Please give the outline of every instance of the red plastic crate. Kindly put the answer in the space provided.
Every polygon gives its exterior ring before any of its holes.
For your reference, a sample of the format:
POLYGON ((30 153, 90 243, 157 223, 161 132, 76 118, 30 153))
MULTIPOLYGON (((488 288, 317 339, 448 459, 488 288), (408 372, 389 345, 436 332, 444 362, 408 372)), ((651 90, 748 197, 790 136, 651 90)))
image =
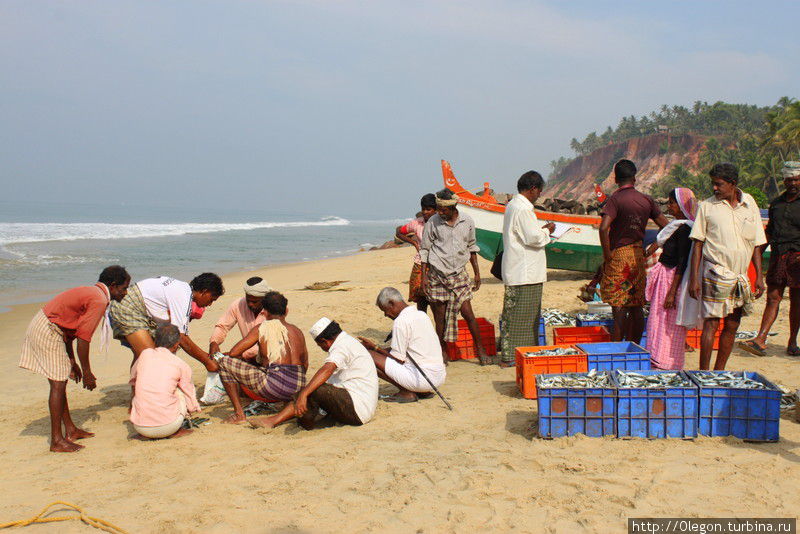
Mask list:
POLYGON ((537 399, 537 392, 535 378, 537 374, 551 374, 577 372, 584 372, 588 371, 587 355, 573 345, 561 345, 521 347, 516 348, 516 378, 517 384, 524 398, 529 399, 537 399), (554 349, 555 348, 574 348, 580 353, 576 355, 527 357, 525 353, 554 349))
MULTIPOLYGON (((702 333, 702 329, 689 329, 687 331, 686 342, 692 347, 696 349, 700 348, 702 333)), ((713 350, 719 350, 719 337, 724 327, 724 323, 722 319, 720 321, 719 327, 715 335, 713 347, 713 350)))
MULTIPOLYGON (((465 359, 471 359, 478 356, 474 348, 473 339, 465 320, 458 320, 458 329, 457 342, 447 342, 447 356, 450 361, 465 359)), ((494 325, 484 318, 477 318, 480 333, 484 349, 489 356, 494 356, 497 352, 496 348, 495 329, 494 325)))
POLYGON ((586 343, 607 342, 611 341, 611 336, 607 328, 603 326, 583 326, 581 327, 557 327, 553 329, 554 344, 559 345, 569 345, 579 343, 586 343))

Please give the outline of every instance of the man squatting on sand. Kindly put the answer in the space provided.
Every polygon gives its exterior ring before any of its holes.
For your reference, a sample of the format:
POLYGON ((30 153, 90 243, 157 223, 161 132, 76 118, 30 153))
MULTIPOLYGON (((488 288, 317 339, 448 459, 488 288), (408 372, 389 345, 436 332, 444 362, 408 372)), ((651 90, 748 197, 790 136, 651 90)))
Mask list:
MULTIPOLYGON (((110 303, 122 301, 128 290, 130 276, 123 267, 115 265, 106 268, 101 272, 98 282, 93 286, 73 288, 56 296, 37 312, 28 327, 20 358, 19 366, 45 376, 50 383, 49 406, 51 425, 50 450, 54 452, 74 452, 84 447, 76 442, 77 440, 95 435, 77 427, 71 419, 66 394, 67 378, 82 382, 85 389, 92 390, 96 388, 96 379, 92 373, 89 356, 90 342, 110 303), (77 339, 78 364, 75 359, 73 341, 77 339)), ((106 345, 109 338, 108 325, 104 324, 101 345, 106 345)))
POLYGON ((375 414, 378 398, 378 380, 375 365, 368 350, 350 335, 343 331, 337 323, 327 318, 322 318, 311 327, 310 334, 318 346, 329 354, 322 366, 303 389, 297 394, 293 403, 289 403, 277 414, 271 416, 250 418, 249 422, 254 426, 271 428, 294 417, 299 418, 299 424, 308 430, 313 429, 321 408, 336 422, 356 426, 369 422, 375 414))
POLYGON ((132 366, 130 384, 134 389, 130 418, 134 428, 142 439, 174 438, 191 433, 190 429, 182 429, 185 420, 191 412, 200 412, 190 366, 175 354, 180 345, 180 333, 177 327, 171 324, 158 326, 154 334, 155 348, 148 348, 143 350, 132 366))
MULTIPOLYGON (((266 318, 263 312, 262 301, 267 292, 272 290, 264 279, 260 277, 251 277, 244 284, 244 296, 232 302, 225 312, 216 323, 210 339, 209 354, 213 355, 220 351, 221 345, 234 325, 238 326, 239 331, 242 338, 248 335, 253 329, 261 324, 266 318)), ((242 354, 243 360, 252 360, 259 354, 259 347, 254 345, 242 354)))
POLYGON ((422 241, 425 225, 430 218, 436 213, 436 198, 434 194, 428 193, 423 196, 420 201, 421 207, 420 215, 404 225, 397 227, 395 235, 399 240, 412 244, 417 251, 414 257, 414 262, 409 281, 409 301, 415 302, 419 310, 427 312, 428 302, 422 282, 422 271, 420 253, 420 248, 422 241))
POLYGON ((240 400, 240 384, 270 402, 290 401, 305 385, 306 373, 308 366, 308 353, 303 333, 298 327, 285 321, 288 311, 288 300, 281 294, 275 291, 270 291, 265 294, 262 303, 265 319, 259 326, 255 327, 225 355, 218 359, 220 377, 234 409, 234 413, 225 421, 229 423, 245 423, 246 419, 240 400), (244 360, 244 353, 258 344, 258 351, 251 361, 244 360))
POLYGON ((770 330, 777 317, 785 289, 789 287, 790 304, 789 315, 789 336, 786 353, 791 356, 800 356, 800 349, 797 344, 797 337, 800 326, 800 201, 800 161, 786 161, 782 169, 785 191, 769 205, 769 220, 766 230, 766 235, 771 251, 770 264, 766 275, 767 293, 767 302, 763 315, 760 330, 755 339, 740 343, 740 347, 756 355, 765 356, 766 340, 770 330))
POLYGON ((604 257, 601 291, 603 301, 611 306, 614 322, 612 341, 626 340, 639 344, 645 325, 643 311, 645 300, 646 274, 643 241, 648 220, 652 219, 661 229, 669 223, 653 199, 635 189, 636 166, 629 160, 621 159, 614 166, 615 181, 618 187, 617 191, 610 196, 603 207, 599 235, 604 257))
POLYGON ((528 171, 519 178, 517 184, 518 193, 507 204, 504 216, 503 233, 502 279, 504 284, 504 296, 501 320, 501 356, 498 364, 502 367, 514 366, 516 347, 538 345, 538 328, 541 311, 543 285, 547 278, 547 267, 545 247, 550 243, 550 236, 555 228, 555 223, 540 224, 534 211, 534 204, 544 188, 544 180, 538 172, 528 171))
POLYGON ((209 355, 190 339, 188 335, 190 318, 193 301, 199 308, 205 308, 218 299, 224 292, 222 280, 214 273, 203 273, 188 283, 164 276, 142 280, 131 286, 125 298, 111 306, 110 314, 114 335, 125 346, 131 347, 134 362, 145 348, 155 348, 153 336, 159 324, 169 323, 175 325, 181 333, 180 347, 189 355, 203 364, 208 371, 218 371, 218 364, 209 355))
MULTIPOLYGON (((693 241, 690 280, 688 290, 691 297, 699 302, 699 316, 703 325, 699 369, 709 369, 714 340, 721 319, 725 323, 719 338, 719 347, 714 366, 714 370, 723 370, 731 352, 742 315, 748 315, 752 312, 753 298, 759 298, 765 289, 762 273, 762 248, 767 242, 759 209, 753 197, 738 188, 738 170, 732 163, 720 163, 713 166, 709 173, 715 195, 700 203, 690 237, 693 241), (751 260, 756 270, 755 296, 751 292, 748 270, 751 260)), ((688 315, 685 320, 697 318, 698 314, 688 315)))
POLYGON ((482 366, 491 363, 483 345, 480 330, 471 305, 472 293, 480 288, 481 282, 477 254, 479 250, 476 240, 474 220, 466 214, 460 214, 457 208, 458 199, 448 188, 436 193, 437 212, 425 225, 422 244, 419 251, 422 264, 422 283, 433 312, 437 332, 443 351, 443 359, 447 355, 446 342, 456 342, 458 333, 457 318, 459 312, 465 320, 471 333, 482 366), (474 286, 470 280, 465 268, 468 261, 472 266, 474 273, 474 286))
POLYGON ((404 301, 400 292, 391 286, 381 290, 377 298, 376 305, 387 317, 393 320, 390 350, 379 348, 372 342, 364 338, 359 338, 365 348, 369 350, 377 369, 378 377, 399 388, 399 392, 391 397, 383 398, 388 402, 408 403, 417 401, 420 396, 427 399, 435 391, 422 374, 423 372, 436 388, 440 387, 445 381, 446 373, 441 347, 435 330, 427 314, 404 301), (415 366, 408 358, 413 358, 422 371, 415 366))

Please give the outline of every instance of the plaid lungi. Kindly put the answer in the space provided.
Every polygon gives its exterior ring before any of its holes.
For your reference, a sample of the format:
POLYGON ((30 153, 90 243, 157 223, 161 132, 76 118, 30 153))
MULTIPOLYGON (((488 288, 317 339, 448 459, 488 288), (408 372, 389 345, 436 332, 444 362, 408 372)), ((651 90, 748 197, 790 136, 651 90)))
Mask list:
POLYGON ((63 331, 56 325, 49 321, 43 311, 39 310, 29 324, 22 350, 19 367, 38 373, 51 380, 58 381, 66 381, 69 377, 72 365, 66 350, 63 331))
POLYGON ((127 336, 140 330, 148 330, 153 337, 158 326, 158 321, 149 314, 147 310, 140 290, 137 285, 131 284, 126 295, 119 303, 112 300, 109 313, 114 339, 123 339, 127 336))
POLYGON ((600 291, 604 302, 614 307, 639 307, 645 305, 645 291, 646 281, 644 251, 640 242, 613 249, 611 259, 604 264, 600 291))
POLYGON ((716 265, 706 261, 703 266, 702 281, 702 292, 701 315, 703 319, 710 318, 725 318, 738 308, 742 308, 742 315, 751 315, 753 308, 753 298, 749 280, 745 274, 738 274, 720 265, 716 265))
POLYGON ((279 364, 271 364, 266 368, 240 359, 223 356, 218 361, 220 367, 219 372, 220 379, 224 383, 238 383, 255 392, 262 397, 278 401, 288 401, 305 386, 305 370, 301 365, 279 364))
POLYGON ((501 317, 501 329, 500 333, 501 347, 501 361, 506 362, 514 362, 516 348, 522 346, 533 346, 538 345, 538 325, 540 318, 543 283, 522 285, 506 286, 501 317))
POLYGON ((444 340, 448 342, 456 342, 458 333, 457 320, 462 304, 472 298, 472 281, 464 268, 461 272, 447 276, 443 274, 428 264, 428 285, 426 293, 431 302, 446 303, 444 340))

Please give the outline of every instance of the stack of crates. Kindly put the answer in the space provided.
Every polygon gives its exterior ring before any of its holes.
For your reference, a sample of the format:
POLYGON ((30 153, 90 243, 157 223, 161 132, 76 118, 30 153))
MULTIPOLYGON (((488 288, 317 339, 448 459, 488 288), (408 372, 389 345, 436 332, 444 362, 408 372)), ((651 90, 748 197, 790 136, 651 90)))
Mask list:
MULTIPOLYGON (((453 361, 465 359, 472 359, 478 356, 474 347, 473 338, 465 320, 458 320, 458 327, 457 342, 447 342, 447 355, 449 360, 453 361)), ((481 336, 482 344, 488 356, 496 356, 497 351, 494 325, 485 318, 477 318, 478 325, 481 336)))

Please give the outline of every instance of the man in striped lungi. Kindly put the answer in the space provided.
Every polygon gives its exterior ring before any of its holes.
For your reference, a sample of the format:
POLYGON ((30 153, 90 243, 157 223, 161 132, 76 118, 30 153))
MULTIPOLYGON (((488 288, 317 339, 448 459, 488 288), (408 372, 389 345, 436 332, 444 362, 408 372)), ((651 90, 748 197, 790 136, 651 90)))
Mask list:
MULTIPOLYGON (((89 358, 89 349, 92 336, 103 318, 111 301, 121 301, 126 294, 131 279, 124 267, 116 265, 105 268, 100 275, 98 283, 93 286, 73 288, 58 295, 37 312, 28 327, 19 366, 45 376, 50 384, 49 407, 51 422, 50 450, 54 452, 74 452, 83 448, 76 440, 93 436, 93 434, 77 427, 71 419, 66 396, 66 384, 68 379, 83 383, 83 387, 89 390, 96 389, 96 380, 91 370, 89 358), (77 339, 78 364, 75 358, 73 343, 77 339)), ((110 340, 110 328, 106 319, 101 337, 101 347, 110 340)))

